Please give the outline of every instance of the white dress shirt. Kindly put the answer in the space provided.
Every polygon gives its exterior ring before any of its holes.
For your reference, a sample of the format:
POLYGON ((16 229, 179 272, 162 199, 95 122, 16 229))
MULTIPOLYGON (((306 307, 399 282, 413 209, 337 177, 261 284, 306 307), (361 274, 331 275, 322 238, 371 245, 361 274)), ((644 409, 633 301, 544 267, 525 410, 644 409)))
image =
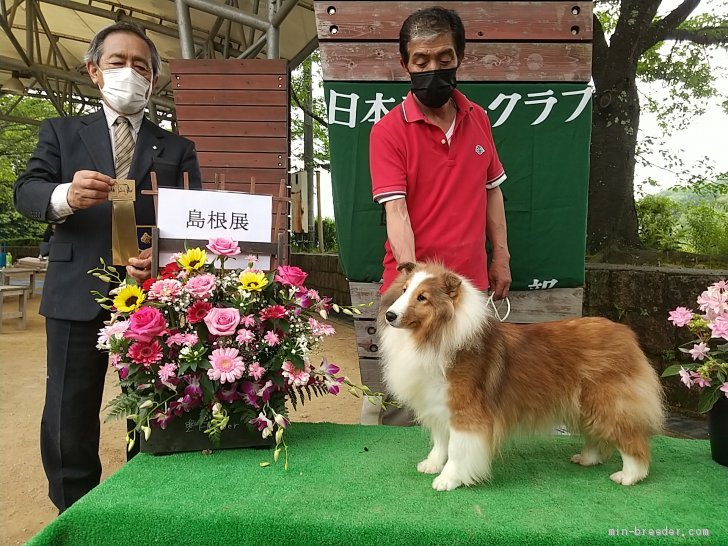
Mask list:
MULTIPOLYGON (((74 212, 73 208, 68 203, 67 196, 71 183, 60 183, 53 192, 51 196, 48 213, 48 218, 53 221, 58 223, 64 220, 74 212)), ((105 116, 108 128, 112 150, 112 156, 115 156, 114 141, 114 124, 117 118, 122 115, 109 108, 105 103, 102 103, 105 116)), ((136 143, 144 115, 144 109, 136 114, 128 115, 124 115, 129 121, 131 125, 134 142, 136 143)))

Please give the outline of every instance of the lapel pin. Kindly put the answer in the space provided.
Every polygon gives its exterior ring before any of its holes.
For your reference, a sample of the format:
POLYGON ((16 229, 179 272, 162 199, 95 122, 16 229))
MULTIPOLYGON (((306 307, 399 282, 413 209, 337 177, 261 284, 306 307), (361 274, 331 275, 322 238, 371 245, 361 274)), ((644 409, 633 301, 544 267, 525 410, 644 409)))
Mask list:
POLYGON ((158 146, 154 145, 152 146, 153 150, 155 150, 158 148, 156 147, 158 146))

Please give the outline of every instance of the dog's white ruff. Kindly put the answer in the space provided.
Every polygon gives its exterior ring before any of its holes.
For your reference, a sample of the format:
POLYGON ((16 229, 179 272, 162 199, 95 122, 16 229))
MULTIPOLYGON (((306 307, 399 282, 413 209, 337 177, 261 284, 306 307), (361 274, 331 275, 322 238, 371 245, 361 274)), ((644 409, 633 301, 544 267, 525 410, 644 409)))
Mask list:
MULTIPOLYGON (((397 321, 381 331, 385 381, 394 397, 413 408, 419 422, 431 431, 433 446, 427 458, 418 464, 417 470, 424 473, 441 473, 433 482, 433 488, 440 490, 449 490, 464 484, 471 484, 488 476, 490 465, 490 458, 483 438, 471 433, 453 430, 450 425, 450 412, 447 402, 448 386, 445 375, 455 353, 473 338, 490 316, 487 307, 487 298, 464 279, 461 291, 461 305, 452 322, 444 333, 441 343, 436 347, 422 347, 416 344, 409 330, 396 328, 397 321)), ((387 310, 401 316, 410 304, 419 284, 433 275, 426 272, 416 272, 410 281, 407 289, 387 310)))

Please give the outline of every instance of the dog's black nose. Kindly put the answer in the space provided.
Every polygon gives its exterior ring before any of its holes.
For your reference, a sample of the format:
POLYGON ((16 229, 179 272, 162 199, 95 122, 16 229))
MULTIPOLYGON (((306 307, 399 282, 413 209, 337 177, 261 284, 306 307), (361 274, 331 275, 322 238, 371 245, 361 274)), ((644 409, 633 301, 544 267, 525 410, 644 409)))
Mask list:
POLYGON ((396 313, 391 311, 387 311, 385 315, 386 320, 391 323, 392 322, 396 320, 397 316, 397 314, 396 313))

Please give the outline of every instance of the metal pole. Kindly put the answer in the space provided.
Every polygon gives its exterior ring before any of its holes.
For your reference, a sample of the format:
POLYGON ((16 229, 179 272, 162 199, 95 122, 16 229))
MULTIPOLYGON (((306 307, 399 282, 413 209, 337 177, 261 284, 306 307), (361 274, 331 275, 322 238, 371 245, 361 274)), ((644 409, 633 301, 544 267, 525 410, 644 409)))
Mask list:
POLYGON ((321 174, 320 170, 316 170, 316 189, 317 209, 318 235, 319 249, 322 254, 324 251, 324 243, 322 215, 321 194, 321 174))
POLYGON ((198 10, 238 22, 255 28, 262 31, 266 31, 270 25, 268 22, 229 6, 221 4, 212 3, 206 0, 183 0, 187 5, 198 10))
MULTIPOLYGON (((66 71, 44 65, 23 62, 11 57, 0 56, 0 68, 11 70, 30 70, 36 77, 42 75, 73 82, 97 90, 91 81, 89 77, 72 71, 66 71)), ((174 101, 163 97, 155 96, 151 99, 161 106, 170 109, 174 109, 174 101)), ((21 47, 19 54, 22 58, 27 59, 21 47)), ((98 95, 90 92, 85 95, 96 97, 98 95)), ((0 27, 2 27, 4 21, 0 18, 0 27)))
POLYGON ((255 42, 236 58, 240 59, 247 58, 255 58, 265 45, 267 41, 267 34, 262 34, 255 42))
MULTIPOLYGON (((33 40, 34 36, 34 0, 26 0, 25 11, 26 9, 26 52, 32 64, 35 60, 35 56, 33 40)), ((42 62, 42 55, 39 53, 40 57, 42 62)))
POLYGON ((314 234, 314 154, 313 131, 313 119, 305 112, 310 112, 312 108, 312 95, 313 91, 312 78, 312 65, 310 57, 303 64, 302 68, 305 97, 303 98, 306 109, 303 114, 303 128, 304 148, 303 152, 304 168, 306 172, 307 186, 307 206, 308 214, 307 221, 309 237, 313 240, 314 234))
MULTIPOLYGON (((231 29, 232 21, 228 20, 227 19, 224 39, 223 52, 223 58, 226 59, 230 57, 230 41, 231 29)), ((243 38, 244 40, 244 35, 243 38)))
POLYGON ((192 28, 189 8, 185 0, 175 0, 178 23, 178 31, 182 55, 184 59, 191 59, 195 58, 194 43, 192 37, 192 28))
POLYGON ((279 28, 272 24, 272 22, 275 18, 276 14, 276 0, 268 0, 268 18, 271 22, 267 29, 266 39, 267 59, 279 59, 279 28))
POLYGON ((276 27, 280 27, 283 21, 291 11, 295 8, 298 3, 298 0, 285 0, 278 8, 275 15, 271 20, 271 24, 276 27))
MULTIPOLYGON (((83 13, 87 13, 102 18, 125 21, 134 23, 143 28, 157 33, 175 38, 180 37, 177 28, 156 23, 117 12, 113 12, 105 9, 69 0, 40 0, 41 2, 78 11, 83 13)), ((222 46, 215 44, 214 46, 216 51, 222 51, 222 46)), ((231 53, 236 55, 241 52, 231 47, 231 53)), ((198 39, 197 44, 201 41, 198 39)))

